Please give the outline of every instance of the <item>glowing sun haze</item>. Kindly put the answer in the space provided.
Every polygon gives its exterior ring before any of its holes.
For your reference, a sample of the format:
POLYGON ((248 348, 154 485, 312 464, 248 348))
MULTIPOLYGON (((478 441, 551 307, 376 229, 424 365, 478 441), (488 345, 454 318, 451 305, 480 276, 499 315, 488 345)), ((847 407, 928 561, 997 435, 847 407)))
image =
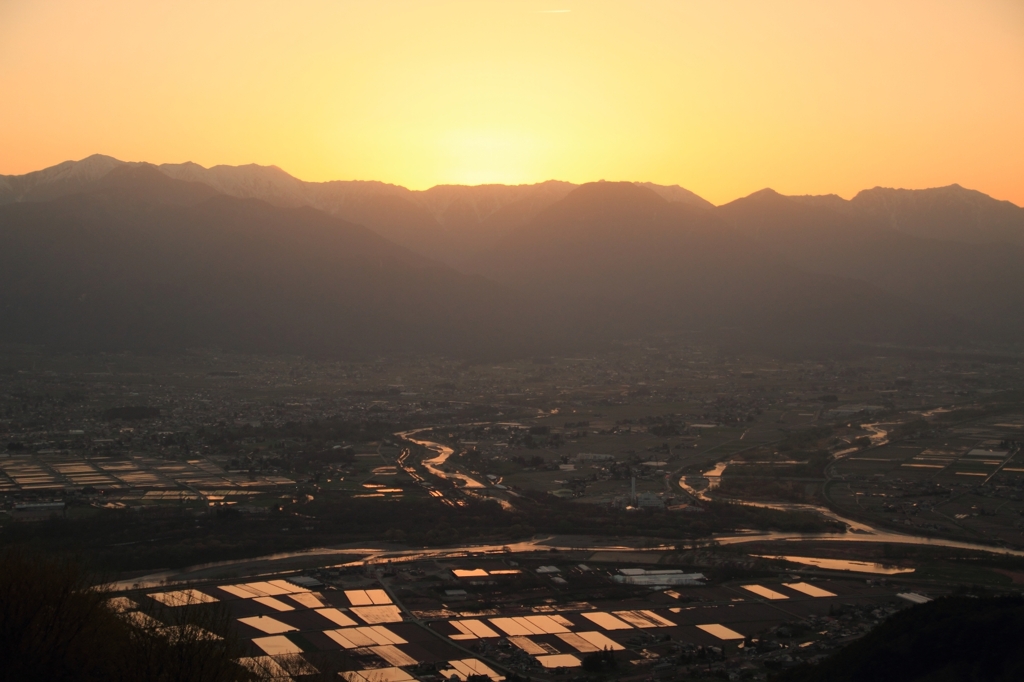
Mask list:
POLYGON ((0 7, 0 173, 22 173, 94 153, 158 163, 191 160, 201 164, 274 164, 305 180, 376 179, 420 189, 442 183, 528 183, 554 178, 582 182, 605 178, 680 184, 719 204, 768 185, 784 193, 837 193, 846 196, 875 185, 920 188, 957 182, 1024 206, 1024 4, 1018 0, 728 0, 504 0, 351 0, 229 1, 5 0, 0 7))

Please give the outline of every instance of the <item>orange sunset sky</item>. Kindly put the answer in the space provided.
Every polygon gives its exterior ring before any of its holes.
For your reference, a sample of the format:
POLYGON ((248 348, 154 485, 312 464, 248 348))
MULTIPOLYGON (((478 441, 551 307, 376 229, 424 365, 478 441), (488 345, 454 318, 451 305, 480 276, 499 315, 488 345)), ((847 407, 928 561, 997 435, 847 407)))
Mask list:
POLYGON ((767 186, 788 194, 835 193, 846 197, 875 185, 916 188, 958 183, 1024 206, 1024 3, 1020 0, 342 0, 236 1, 2 0, 0 4, 0 174, 18 174, 94 153, 158 163, 191 160, 201 164, 275 164, 303 180, 377 179, 419 189, 442 183, 635 180, 682 185, 719 204, 767 186))

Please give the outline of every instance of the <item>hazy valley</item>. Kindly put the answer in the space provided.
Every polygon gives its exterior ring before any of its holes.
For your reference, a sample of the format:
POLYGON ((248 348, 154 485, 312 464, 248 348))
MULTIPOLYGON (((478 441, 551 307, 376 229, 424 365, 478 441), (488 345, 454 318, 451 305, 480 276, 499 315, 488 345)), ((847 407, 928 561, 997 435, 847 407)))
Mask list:
POLYGON ((1021 462, 1024 209, 954 186, 929 190, 867 190, 852 198, 783 196, 768 189, 718 207, 681 188, 619 182, 437 187, 421 192, 373 182, 303 183, 276 168, 130 164, 99 156, 0 181, 0 542, 5 600, 24 617, 10 640, 25 670, 53 670, 30 604, 53 603, 66 588, 93 615, 89 651, 63 657, 137 680, 154 660, 173 678, 377 682, 555 679, 571 671, 591 680, 820 680, 868 674, 888 655, 907 661, 893 671, 962 666, 982 649, 994 671, 1011 660, 1002 625, 1023 613, 1018 586, 1024 573, 1024 467, 1021 462), (940 657, 919 655, 921 645, 954 637, 940 657), (975 622, 969 642, 954 635, 965 617, 975 622))

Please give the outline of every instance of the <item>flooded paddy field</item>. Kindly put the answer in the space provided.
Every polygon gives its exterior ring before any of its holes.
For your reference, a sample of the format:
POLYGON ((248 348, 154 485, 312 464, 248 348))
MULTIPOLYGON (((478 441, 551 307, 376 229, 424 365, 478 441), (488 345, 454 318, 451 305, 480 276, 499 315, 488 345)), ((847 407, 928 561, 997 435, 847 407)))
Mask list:
POLYGON ((937 588, 943 589, 958 585, 984 585, 993 588, 1016 589, 1015 576, 1020 570, 1013 561, 1003 561, 981 552, 959 551, 946 548, 863 542, 854 543, 806 541, 794 547, 792 543, 753 543, 743 547, 751 555, 770 560, 778 567, 823 577, 840 575, 867 580, 878 578, 886 579, 888 583, 912 586, 916 589, 937 588))
MULTIPOLYGON (((190 586, 128 590, 115 597, 125 617, 157 627, 171 627, 176 616, 188 609, 221 609, 243 641, 243 666, 281 667, 293 680, 316 674, 339 674, 346 679, 443 679, 468 666, 499 680, 514 674, 542 679, 580 666, 588 655, 610 650, 625 672, 676 670, 698 655, 727 667, 742 664, 762 666, 784 651, 806 658, 826 653, 909 603, 899 596, 910 587, 848 577, 765 573, 724 581, 686 572, 691 583, 650 588, 624 584, 621 578, 646 572, 672 583, 682 571, 665 566, 582 561, 564 553, 417 561, 392 567, 354 562, 345 566, 298 573, 198 582, 190 586)), ((943 592, 930 588, 931 597, 943 592)))

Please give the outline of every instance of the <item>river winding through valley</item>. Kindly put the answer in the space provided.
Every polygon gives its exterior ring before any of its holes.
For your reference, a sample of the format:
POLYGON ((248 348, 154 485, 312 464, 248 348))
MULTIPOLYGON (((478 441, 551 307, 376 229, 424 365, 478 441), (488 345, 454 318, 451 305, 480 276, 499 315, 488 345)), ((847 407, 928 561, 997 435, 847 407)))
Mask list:
MULTIPOLYGON (((648 546, 614 544, 603 538, 590 538, 588 543, 577 537, 570 542, 563 542, 556 536, 547 536, 505 545, 465 545, 445 548, 387 549, 380 547, 350 547, 317 548, 253 558, 210 563, 179 570, 168 570, 109 584, 110 589, 121 590, 189 582, 216 573, 241 569, 251 575, 269 574, 283 569, 296 560, 317 560, 321 563, 330 563, 330 558, 355 555, 363 557, 349 565, 367 562, 406 561, 427 558, 457 557, 467 554, 496 554, 558 550, 660 552, 673 549, 672 545, 648 546)), ((826 507, 803 504, 772 503, 734 498, 719 501, 777 510, 812 512, 846 525, 848 529, 846 533, 803 533, 756 531, 715 535, 712 539, 719 545, 735 545, 754 542, 784 542, 819 541, 904 544, 971 550, 1004 555, 1024 557, 1024 551, 988 545, 883 530, 839 515, 826 507)), ((465 488, 485 488, 484 484, 464 474, 442 470, 443 466, 455 450, 442 444, 412 437, 430 429, 419 429, 396 434, 400 438, 435 452, 436 456, 422 462, 430 473, 440 478, 463 480, 465 488)), ((769 556, 826 568, 845 568, 860 572, 888 574, 901 571, 864 562, 791 556, 788 551, 769 556)), ((729 462, 723 460, 701 475, 707 483, 699 490, 691 486, 683 475, 678 482, 680 487, 699 501, 712 501, 707 492, 715 489, 729 462)), ((886 432, 876 425, 872 425, 872 446, 886 443, 886 432)))
MULTIPOLYGON (((1024 556, 1024 551, 976 543, 965 542, 879 529, 868 524, 844 517, 824 506, 792 503, 773 503, 737 498, 728 498, 721 501, 748 506, 787 511, 797 511, 815 513, 846 526, 848 530, 844 533, 797 533, 770 531, 755 531, 734 534, 716 535, 713 539, 720 545, 731 545, 754 542, 775 541, 797 542, 802 541, 823 541, 885 543, 919 545, 962 549, 1017 556, 1024 556)), ((411 438, 427 429, 422 429, 395 435, 438 453, 437 457, 422 461, 429 471, 442 478, 458 478, 466 481, 466 487, 485 487, 483 484, 463 474, 444 471, 438 468, 455 452, 452 448, 436 442, 411 438)), ((715 489, 729 463, 723 460, 702 475, 707 481, 706 488, 697 491, 687 483, 685 475, 678 480, 679 486, 697 499, 711 502, 708 492, 715 489)), ((861 426, 869 432, 873 448, 888 443, 888 432, 878 424, 865 424, 861 426)))
MULTIPOLYGON (((865 523, 844 517, 824 506, 807 504, 767 502, 731 497, 716 500, 729 503, 783 511, 816 513, 828 519, 846 525, 846 533, 798 533, 753 531, 749 533, 715 536, 715 541, 721 545, 730 545, 748 542, 769 541, 824 541, 908 544, 971 550, 1015 556, 1024 556, 1024 551, 995 546, 885 530, 877 528, 865 523)), ((687 476, 682 476, 678 482, 679 487, 698 500, 708 502, 716 499, 708 494, 718 487, 729 461, 722 461, 701 475, 707 482, 702 488, 696 489, 688 483, 687 476)), ((888 431, 882 428, 880 424, 862 424, 861 428, 869 432, 872 448, 888 444, 888 431)), ((862 452, 861 448, 850 448, 836 453, 832 464, 854 452, 862 452)))

